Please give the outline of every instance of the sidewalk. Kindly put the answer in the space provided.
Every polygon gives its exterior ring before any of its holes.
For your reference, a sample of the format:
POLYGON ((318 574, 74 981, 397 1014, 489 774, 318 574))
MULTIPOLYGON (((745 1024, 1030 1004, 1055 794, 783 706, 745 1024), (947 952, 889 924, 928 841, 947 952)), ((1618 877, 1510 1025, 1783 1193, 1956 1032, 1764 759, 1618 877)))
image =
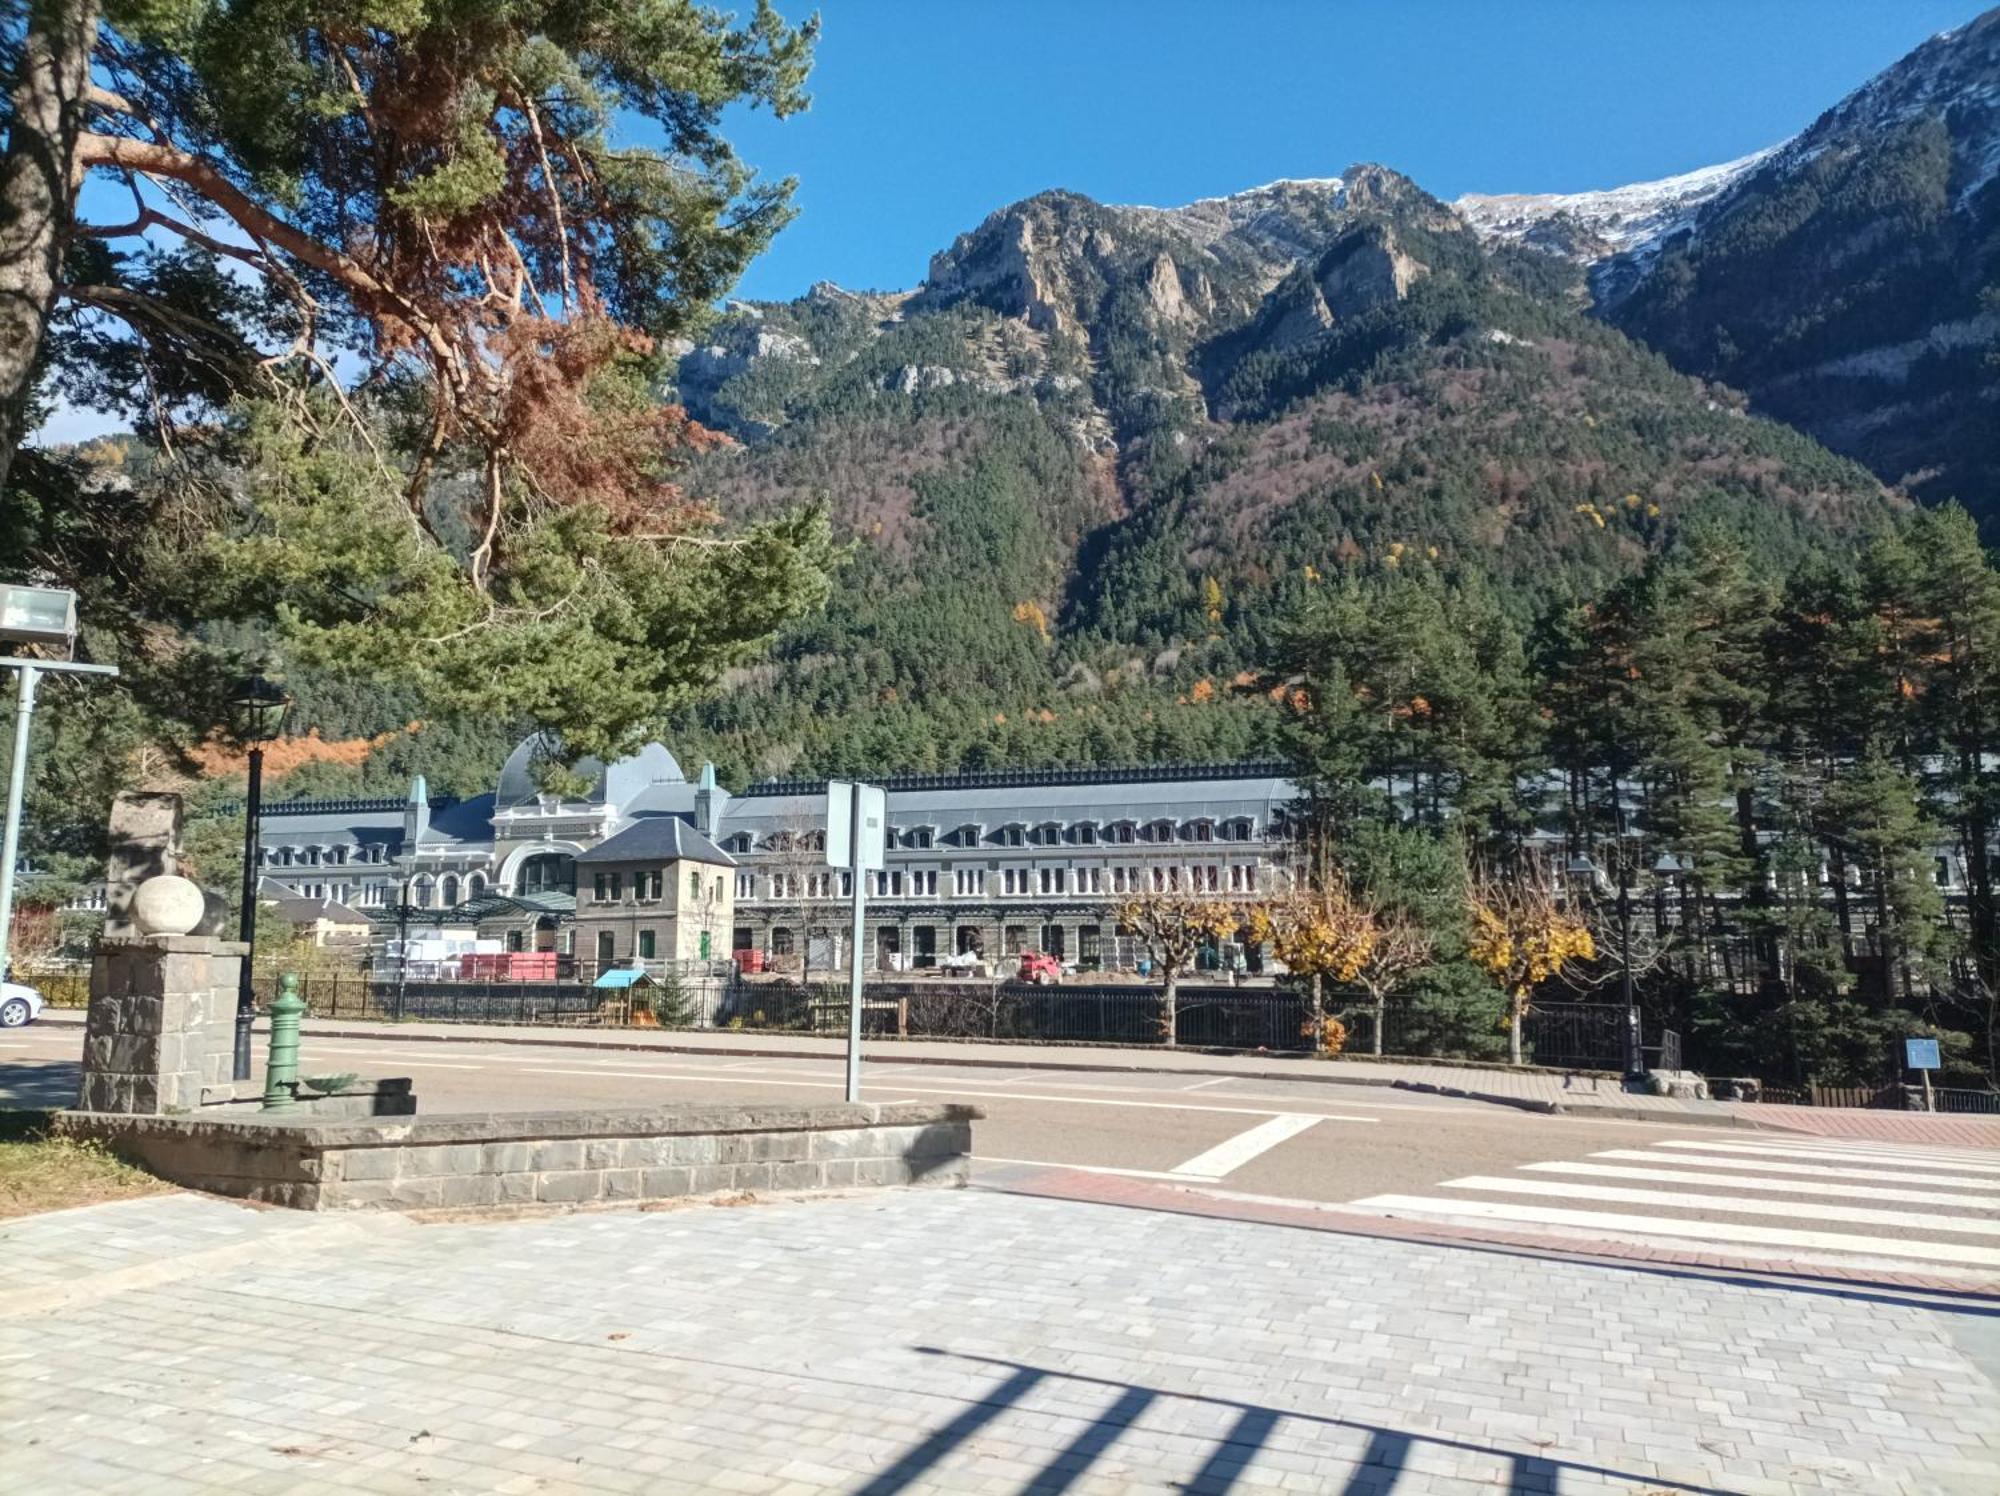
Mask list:
POLYGON ((176 1195, 6 1223, 0 1252, 35 1284, 66 1277, 62 1294, 0 1285, 0 1356, 9 1368, 0 1464, 21 1496, 100 1489, 194 1496, 226 1492, 746 1492, 793 1496, 953 1493, 1494 1492, 1988 1492, 2000 1487, 2000 1369, 1984 1304, 1859 1284, 1789 1283, 1360 1236, 971 1189, 453 1224, 312 1219, 176 1195))
MULTIPOLYGON (((1345 1058, 1328 1061, 1281 1053, 1229 1054, 1133 1047, 870 1039, 863 1053, 883 1063, 1021 1070, 1084 1070, 1390 1087, 1482 1101, 1552 1115, 1793 1131, 1911 1143, 2000 1148, 2000 1118, 1681 1100, 1626 1093, 1617 1079, 1591 1074, 1413 1060, 1345 1058)), ((836 1059, 845 1055, 844 1038, 742 1030, 654 1030, 338 1020, 307 1018, 303 1031, 317 1036, 574 1047, 751 1058, 836 1059)), ((43 1022, 82 1024, 81 1012, 52 1009, 43 1022)))

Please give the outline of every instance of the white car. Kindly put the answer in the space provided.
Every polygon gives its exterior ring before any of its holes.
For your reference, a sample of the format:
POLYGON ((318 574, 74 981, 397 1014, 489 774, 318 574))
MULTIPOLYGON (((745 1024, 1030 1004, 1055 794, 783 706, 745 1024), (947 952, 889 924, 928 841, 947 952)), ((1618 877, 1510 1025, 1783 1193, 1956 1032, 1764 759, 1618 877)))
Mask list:
POLYGON ((0 1028, 14 1028, 23 1026, 35 1020, 41 1013, 44 1003, 38 991, 26 985, 12 982, 0 983, 0 1028))

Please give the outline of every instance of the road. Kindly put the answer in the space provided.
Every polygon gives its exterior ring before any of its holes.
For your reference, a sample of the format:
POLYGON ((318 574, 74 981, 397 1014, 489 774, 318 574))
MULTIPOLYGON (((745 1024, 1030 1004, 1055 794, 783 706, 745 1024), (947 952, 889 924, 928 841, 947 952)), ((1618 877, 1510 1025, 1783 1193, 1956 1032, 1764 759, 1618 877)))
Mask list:
MULTIPOLYGON (((1054 1178, 1143 1183, 1248 1207, 1277 1204, 1478 1232, 1531 1233, 1562 1249, 1621 1242, 1813 1267, 1859 1267, 2000 1283, 2000 1153, 1665 1124, 1541 1116, 1486 1104, 1351 1084, 1097 1071, 976 1070, 887 1059, 864 1066, 864 1100, 969 1100, 986 1113, 975 1129, 976 1180, 1007 1189, 1054 1178)), ((393 1035, 307 1037, 307 1071, 413 1076, 423 1112, 838 1099, 843 1075, 837 1060, 604 1050, 578 1045, 415 1040, 393 1035)), ((73 1096, 81 1028, 46 1024, 0 1035, 0 1105, 63 1105, 73 1096)))

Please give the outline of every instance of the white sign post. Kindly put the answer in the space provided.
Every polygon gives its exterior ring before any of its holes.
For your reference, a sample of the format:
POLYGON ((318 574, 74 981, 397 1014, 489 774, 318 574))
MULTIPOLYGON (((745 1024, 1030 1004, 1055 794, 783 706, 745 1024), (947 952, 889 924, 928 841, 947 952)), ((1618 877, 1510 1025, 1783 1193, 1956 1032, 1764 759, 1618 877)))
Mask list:
POLYGON ((852 882, 852 925, 850 947, 850 1004, 845 1093, 847 1102, 859 1102, 865 896, 866 875, 885 868, 886 830, 886 793, 882 787, 842 781, 829 781, 827 793, 826 851, 830 868, 850 870, 852 882))

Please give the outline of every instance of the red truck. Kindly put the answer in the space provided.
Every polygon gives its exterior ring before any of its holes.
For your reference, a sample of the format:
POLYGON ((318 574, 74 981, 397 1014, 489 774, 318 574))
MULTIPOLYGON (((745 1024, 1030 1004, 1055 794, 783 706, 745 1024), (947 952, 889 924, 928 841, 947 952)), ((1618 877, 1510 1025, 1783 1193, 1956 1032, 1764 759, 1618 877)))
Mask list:
POLYGON ((1017 980, 1038 985, 1056 985, 1062 976, 1062 964, 1055 956, 1039 951, 1025 950, 1020 953, 1017 980))

